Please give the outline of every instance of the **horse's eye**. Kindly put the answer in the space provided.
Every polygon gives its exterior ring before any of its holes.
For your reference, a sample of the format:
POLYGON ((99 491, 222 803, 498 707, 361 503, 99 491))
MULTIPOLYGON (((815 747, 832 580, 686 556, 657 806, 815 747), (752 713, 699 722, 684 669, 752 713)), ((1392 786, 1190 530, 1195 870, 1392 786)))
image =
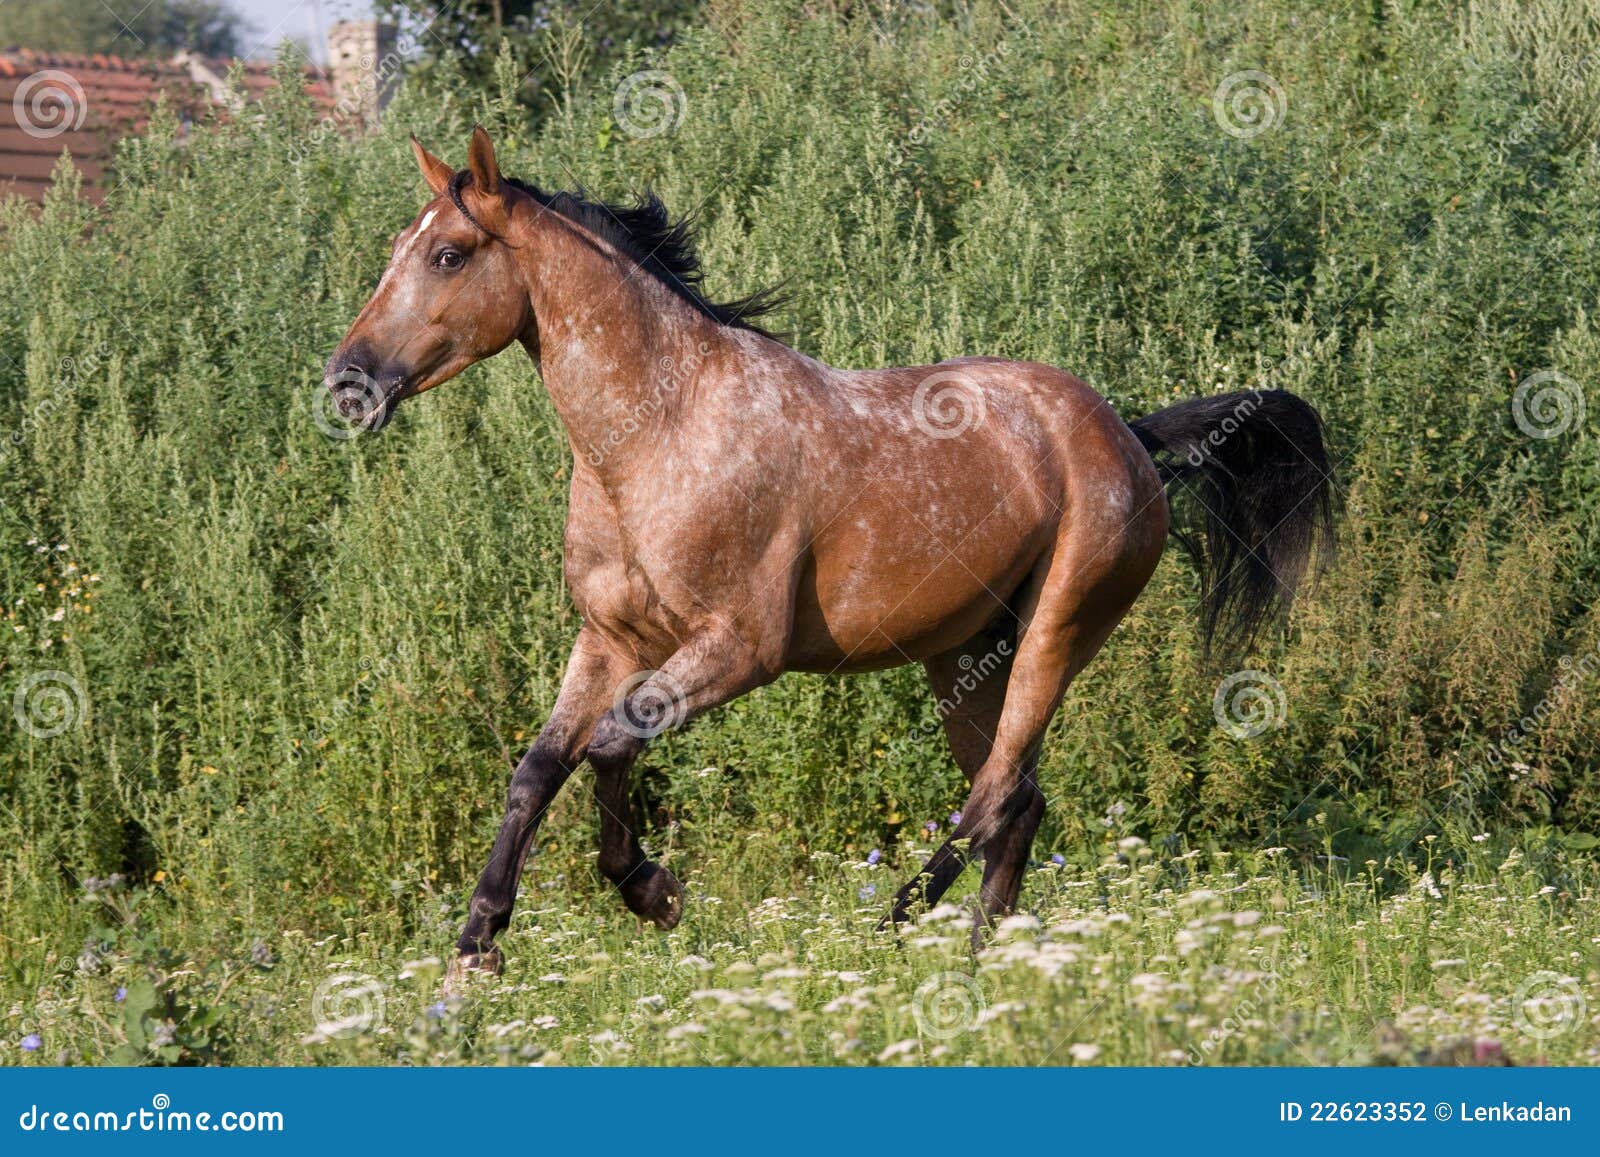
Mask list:
POLYGON ((456 250, 447 248, 440 251, 434 258, 434 264, 435 268, 448 271, 459 269, 464 263, 465 259, 463 254, 456 250))

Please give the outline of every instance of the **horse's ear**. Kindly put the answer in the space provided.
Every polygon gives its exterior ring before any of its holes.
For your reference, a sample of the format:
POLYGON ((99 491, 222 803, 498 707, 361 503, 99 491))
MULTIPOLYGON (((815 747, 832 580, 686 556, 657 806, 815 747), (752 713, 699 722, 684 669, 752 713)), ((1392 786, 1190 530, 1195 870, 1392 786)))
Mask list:
POLYGON ((413 134, 410 142, 416 161, 431 191, 437 195, 447 187, 453 175, 452 169, 440 159, 429 152, 413 134))
POLYGON ((469 147, 469 166, 475 189, 486 195, 494 195, 500 191, 501 176, 493 145, 487 133, 481 125, 475 125, 469 147))

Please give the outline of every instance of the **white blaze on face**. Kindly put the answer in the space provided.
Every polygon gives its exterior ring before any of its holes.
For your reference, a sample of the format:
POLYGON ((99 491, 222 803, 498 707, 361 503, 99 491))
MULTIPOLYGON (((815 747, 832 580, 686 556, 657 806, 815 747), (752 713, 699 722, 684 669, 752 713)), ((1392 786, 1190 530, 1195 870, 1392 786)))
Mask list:
POLYGON ((423 217, 410 236, 403 241, 396 250, 374 294, 375 297, 384 290, 391 280, 396 270, 402 267, 424 236, 438 213, 438 209, 430 209, 423 217))

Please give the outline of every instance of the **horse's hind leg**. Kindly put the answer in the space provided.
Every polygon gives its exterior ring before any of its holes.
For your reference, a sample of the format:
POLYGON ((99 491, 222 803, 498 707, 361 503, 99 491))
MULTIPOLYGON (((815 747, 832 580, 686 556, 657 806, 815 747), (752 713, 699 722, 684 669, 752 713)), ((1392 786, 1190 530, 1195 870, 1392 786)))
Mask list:
MULTIPOLYGON (((989 758, 998 728, 1017 645, 1017 619, 1008 609, 989 627, 957 647, 923 662, 936 700, 936 709, 954 758, 970 785, 989 758)), ((901 890, 892 919, 903 919, 910 905, 918 900, 935 903, 965 868, 965 859, 957 854, 948 854, 931 861, 924 874, 901 890)), ((1039 794, 1037 806, 1024 811, 1023 823, 1008 830, 1008 839, 1021 841, 1025 853, 1043 810, 1043 795, 1039 794)), ((990 887, 998 861, 992 857, 986 859, 985 888, 990 887)), ((1037 747, 1030 762, 1037 763, 1037 747)), ((1031 783, 1031 764, 1026 779, 1031 783)), ((1014 890, 1008 903, 1014 903, 1014 890)))
POLYGON ((959 825, 925 865, 922 876, 901 890, 892 915, 901 920, 918 894, 935 903, 964 867, 963 840, 969 854, 986 858, 982 905, 986 920, 1007 913, 1016 900, 1034 833, 1044 810, 1044 800, 1034 777, 1042 738, 1072 678, 1093 658, 1149 579, 1161 550, 1159 536, 1124 532, 1099 538, 1098 542, 1066 540, 1044 564, 1031 613, 1023 612, 1021 632, 990 749, 972 777, 972 788, 959 825))

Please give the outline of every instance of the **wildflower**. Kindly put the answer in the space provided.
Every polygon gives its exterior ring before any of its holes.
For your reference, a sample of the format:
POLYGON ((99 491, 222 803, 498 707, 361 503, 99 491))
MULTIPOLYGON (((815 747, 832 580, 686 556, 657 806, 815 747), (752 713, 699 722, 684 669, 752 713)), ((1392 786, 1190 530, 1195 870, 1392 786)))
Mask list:
POLYGON ((1068 1051, 1073 1060, 1083 1063, 1091 1062, 1099 1056, 1102 1050, 1098 1044, 1078 1042, 1070 1045, 1068 1051))
POLYGON ((1050 858, 1051 863, 1058 867, 1063 867, 1065 863, 1064 855, 1057 853, 1059 854, 1053 854, 1050 858))
POLYGON ((1487 833, 1483 833, 1472 836, 1472 842, 1479 843, 1487 841, 1491 836, 1487 833))
POLYGON ((156 1025, 150 1036, 151 1046, 157 1048, 168 1046, 175 1042, 176 1026, 170 1021, 162 1021, 156 1025))
POLYGON ((127 998, 127 990, 125 986, 119 986, 116 990, 113 998, 115 1003, 122 1003, 127 998))
POLYGON ((30 1052, 36 1051, 42 1047, 42 1037, 37 1033, 31 1033, 21 1039, 20 1046, 23 1051, 30 1052))
POLYGON ((937 833, 938 829, 938 825, 936 821, 927 821, 923 826, 923 830, 930 837, 937 833))
POLYGON ((879 863, 881 859, 881 850, 874 848, 868 854, 866 858, 866 863, 870 865, 875 865, 879 863))
POLYGON ((252 945, 251 952, 252 962, 261 967, 267 967, 273 963, 273 956, 265 942, 257 941, 252 945))
POLYGON ((871 900, 876 895, 876 885, 868 883, 860 888, 858 894, 858 898, 863 901, 871 900))
POLYGON ((444 1001, 440 1000, 427 1007, 426 1011, 426 1015, 429 1019, 436 1020, 442 1019, 446 1012, 446 1005, 444 1001))
POLYGON ((949 821, 952 827, 959 826, 962 820, 962 814, 959 810, 951 813, 949 821))

